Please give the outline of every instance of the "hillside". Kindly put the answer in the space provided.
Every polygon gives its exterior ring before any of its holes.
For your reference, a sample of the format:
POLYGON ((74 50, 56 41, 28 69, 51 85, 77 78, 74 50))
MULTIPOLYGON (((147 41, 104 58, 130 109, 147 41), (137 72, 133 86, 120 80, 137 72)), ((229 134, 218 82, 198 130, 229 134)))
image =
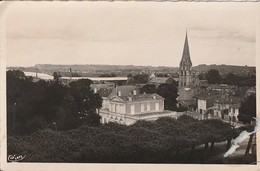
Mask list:
MULTIPOLYGON (((126 76, 129 74, 135 75, 141 73, 149 74, 153 72, 164 73, 174 73, 178 72, 178 67, 169 67, 161 66, 157 67, 149 66, 145 66, 123 65, 98 65, 94 64, 84 65, 62 65, 42 64, 38 64, 32 67, 10 67, 7 69, 18 69, 24 71, 36 72, 40 72, 53 75, 53 72, 59 72, 63 75, 67 75, 70 67, 74 73, 76 73, 80 76, 97 76, 101 74, 105 74, 112 73, 116 74, 118 76, 126 76)), ((206 72, 211 69, 214 69, 218 70, 223 74, 232 72, 241 75, 245 75, 249 73, 255 73, 256 69, 255 67, 244 66, 222 65, 201 65, 197 66, 194 66, 193 68, 195 72, 206 72)))

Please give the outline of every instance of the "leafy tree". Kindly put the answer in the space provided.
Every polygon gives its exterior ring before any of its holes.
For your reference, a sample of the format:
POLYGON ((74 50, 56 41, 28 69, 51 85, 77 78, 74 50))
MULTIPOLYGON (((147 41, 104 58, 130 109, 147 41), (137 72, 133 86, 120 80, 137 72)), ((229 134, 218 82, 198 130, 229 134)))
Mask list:
POLYGON ((240 76, 232 73, 228 73, 224 79, 223 78, 223 83, 231 85, 246 86, 255 86, 256 84, 256 80, 255 75, 249 76, 240 76))
POLYGON ((208 81, 209 84, 220 84, 221 82, 221 78, 218 70, 210 69, 212 70, 209 70, 206 77, 208 81))
POLYGON ((75 81, 70 83, 70 93, 75 101, 75 103, 77 107, 77 112, 82 119, 86 119, 88 123, 94 124, 93 121, 97 121, 97 125, 100 121, 96 119, 93 119, 93 118, 98 118, 98 116, 96 116, 94 117, 94 113, 96 115, 98 115, 96 111, 102 107, 102 99, 98 94, 94 94, 94 93, 91 89, 90 85, 92 84, 92 81, 88 79, 80 79, 82 80, 75 81), (93 117, 89 117, 90 114, 93 117), (91 121, 88 121, 88 119, 91 119, 91 121))
POLYGON ((155 93, 156 91, 156 86, 152 84, 148 84, 144 85, 140 90, 141 95, 143 93, 152 94, 150 93, 155 93))
POLYGON ((69 87, 63 85, 57 81, 47 81, 41 80, 33 83, 31 78, 26 78, 22 71, 7 71, 7 106, 8 134, 29 134, 39 129, 43 129, 49 127, 55 122, 58 130, 65 130, 75 128, 80 124, 80 116, 85 121, 89 119, 92 126, 94 122, 99 123, 98 119, 92 119, 99 117, 96 111, 102 106, 102 99, 98 94, 94 94, 90 87, 92 80, 81 80, 71 83, 69 87), (88 117, 88 113, 93 117, 88 117))
POLYGON ((255 94, 251 94, 251 95, 246 97, 244 101, 242 101, 239 114, 238 117, 239 121, 242 121, 244 123, 250 123, 253 119, 254 121, 253 117, 256 117, 256 96, 255 94))
POLYGON ((205 73, 200 73, 198 76, 200 80, 207 80, 207 74, 205 73))
POLYGON ((159 85, 156 91, 156 93, 160 95, 165 98, 164 105, 165 105, 165 109, 170 110, 176 110, 176 106, 177 102, 176 98, 178 97, 178 91, 177 87, 173 84, 168 84, 164 83, 164 84, 159 85))
POLYGON ((128 80, 128 84, 134 84, 132 85, 139 84, 144 84, 148 82, 148 77, 150 77, 146 74, 137 74, 139 75, 135 75, 132 77, 128 77, 129 79, 128 80))
POLYGON ((54 78, 53 79, 57 82, 58 82, 60 77, 61 77, 60 73, 56 72, 54 72, 53 75, 54 78))

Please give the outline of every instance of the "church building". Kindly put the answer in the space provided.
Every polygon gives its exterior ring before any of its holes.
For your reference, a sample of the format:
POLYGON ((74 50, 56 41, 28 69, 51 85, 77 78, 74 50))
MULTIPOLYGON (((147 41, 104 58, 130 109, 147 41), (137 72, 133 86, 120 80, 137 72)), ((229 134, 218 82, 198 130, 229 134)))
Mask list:
POLYGON ((181 61, 179 67, 179 86, 178 84, 179 96, 178 101, 180 105, 185 106, 191 109, 196 105, 193 97, 195 96, 197 84, 196 77, 192 70, 192 63, 191 61, 189 48, 187 30, 185 39, 183 52, 181 61))

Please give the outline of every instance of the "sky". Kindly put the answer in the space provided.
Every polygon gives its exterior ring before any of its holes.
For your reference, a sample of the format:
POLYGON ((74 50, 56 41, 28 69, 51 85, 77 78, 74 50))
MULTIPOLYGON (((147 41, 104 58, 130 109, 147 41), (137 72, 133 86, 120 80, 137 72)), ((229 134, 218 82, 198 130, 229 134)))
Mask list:
POLYGON ((178 67, 181 60, 186 31, 187 29, 191 58, 193 65, 206 64, 245 65, 251 66, 255 66, 256 36, 256 11, 254 3, 243 4, 239 3, 234 4, 224 3, 184 3, 162 2, 14 2, 9 4, 5 11, 6 21, 6 40, 7 66, 32 66, 36 64, 98 64, 121 65, 136 65, 167 66, 178 67))

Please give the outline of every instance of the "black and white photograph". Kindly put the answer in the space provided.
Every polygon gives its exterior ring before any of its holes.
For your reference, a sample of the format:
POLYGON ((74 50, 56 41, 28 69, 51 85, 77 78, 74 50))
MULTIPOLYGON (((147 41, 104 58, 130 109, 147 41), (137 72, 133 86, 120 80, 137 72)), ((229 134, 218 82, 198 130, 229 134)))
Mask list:
POLYGON ((143 167, 148 165, 163 166, 199 166, 203 165, 224 166, 238 166, 248 170, 256 170, 258 166, 257 134, 260 129, 259 104, 257 106, 257 70, 259 63, 257 57, 257 48, 259 48, 259 7, 256 3, 201 3, 151 2, 109 2, 104 1, 82 2, 70 1, 64 2, 28 1, 26 2, 9 2, 0 4, 2 18, 0 27, 1 37, 1 131, 1 160, 2 170, 7 170, 14 165, 24 166, 32 164, 37 171, 37 164, 44 169, 45 164, 56 165, 66 168, 67 164, 74 164, 72 168, 78 165, 82 167, 92 164, 104 165, 109 164, 111 171, 113 165, 129 166, 136 165, 143 167))

